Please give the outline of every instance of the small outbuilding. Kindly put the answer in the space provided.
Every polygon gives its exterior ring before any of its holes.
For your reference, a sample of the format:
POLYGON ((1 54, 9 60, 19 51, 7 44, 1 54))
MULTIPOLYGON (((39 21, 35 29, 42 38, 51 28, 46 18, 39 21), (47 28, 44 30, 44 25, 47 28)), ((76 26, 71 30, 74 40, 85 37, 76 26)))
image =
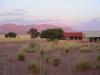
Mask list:
POLYGON ((88 32, 83 32, 84 36, 84 39, 91 42, 99 42, 100 40, 100 31, 92 31, 88 32))
POLYGON ((82 40, 83 38, 83 33, 81 32, 66 32, 65 31, 64 36, 66 39, 67 40, 82 40))

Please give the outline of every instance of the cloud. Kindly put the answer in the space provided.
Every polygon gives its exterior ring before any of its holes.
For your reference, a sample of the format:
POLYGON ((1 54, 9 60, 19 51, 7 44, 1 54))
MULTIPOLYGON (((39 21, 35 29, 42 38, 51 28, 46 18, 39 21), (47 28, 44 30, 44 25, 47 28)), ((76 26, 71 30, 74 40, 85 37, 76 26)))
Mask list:
POLYGON ((0 13, 0 17, 9 16, 16 16, 23 17, 28 13, 22 9, 16 9, 13 11, 1 14, 0 13))
POLYGON ((55 23, 60 22, 60 20, 52 19, 40 19, 34 16, 28 15, 28 13, 22 9, 16 9, 12 11, 7 13, 0 14, 0 23, 17 23, 26 24, 39 23, 55 23))

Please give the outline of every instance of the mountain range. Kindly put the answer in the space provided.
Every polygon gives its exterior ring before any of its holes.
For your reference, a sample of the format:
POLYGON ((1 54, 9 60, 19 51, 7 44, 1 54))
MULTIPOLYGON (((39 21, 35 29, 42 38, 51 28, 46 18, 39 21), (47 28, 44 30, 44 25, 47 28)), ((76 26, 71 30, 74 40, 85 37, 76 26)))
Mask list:
POLYGON ((9 23, 6 24, 4 24, 0 25, 0 33, 5 33, 3 34, 10 32, 15 32, 19 34, 27 34, 27 31, 31 28, 35 28, 40 32, 43 30, 47 29, 50 28, 48 29, 53 28, 61 28, 66 32, 74 31, 75 30, 67 26, 63 26, 50 24, 42 24, 34 25, 36 24, 30 25, 20 25, 9 23))
POLYGON ((65 32, 72 31, 100 31, 100 18, 95 18, 91 19, 86 22, 86 21, 81 23, 77 23, 75 24, 71 23, 71 25, 66 25, 67 23, 66 24, 61 22, 60 20, 54 19, 38 19, 34 16, 28 15, 27 12, 21 9, 20 10, 16 10, 6 13, 0 14, 0 33, 16 32, 17 33, 22 34, 26 34, 29 29, 31 28, 35 28, 39 31, 40 31, 50 28, 62 28, 65 32))
POLYGON ((78 31, 100 31, 100 18, 94 18, 86 22, 80 23, 76 24, 78 25, 73 26, 74 29, 78 31))

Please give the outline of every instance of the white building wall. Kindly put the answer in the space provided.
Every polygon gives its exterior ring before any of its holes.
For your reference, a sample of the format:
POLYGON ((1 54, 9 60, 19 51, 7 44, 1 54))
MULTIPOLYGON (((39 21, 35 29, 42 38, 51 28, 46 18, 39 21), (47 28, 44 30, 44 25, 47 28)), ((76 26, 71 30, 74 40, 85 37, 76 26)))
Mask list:
POLYGON ((85 37, 89 38, 87 37, 100 37, 100 30, 99 32, 97 31, 93 31, 95 32, 92 31, 90 32, 83 32, 83 35, 84 33, 85 37))
MULTIPOLYGON (((84 37, 84 41, 90 41, 90 37, 94 37, 92 38, 96 37, 100 37, 100 31, 91 31, 89 32, 83 32, 84 37)), ((99 40, 99 39, 98 38, 98 40, 99 40)))

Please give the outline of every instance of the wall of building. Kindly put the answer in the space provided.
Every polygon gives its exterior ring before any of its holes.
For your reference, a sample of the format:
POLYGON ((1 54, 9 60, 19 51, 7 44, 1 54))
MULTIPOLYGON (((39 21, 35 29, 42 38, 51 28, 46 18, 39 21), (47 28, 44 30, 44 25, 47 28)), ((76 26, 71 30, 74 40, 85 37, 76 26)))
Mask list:
POLYGON ((96 42, 100 41, 100 32, 98 31, 91 31, 93 32, 89 31, 91 32, 83 32, 84 36, 84 41, 89 41, 96 42))

